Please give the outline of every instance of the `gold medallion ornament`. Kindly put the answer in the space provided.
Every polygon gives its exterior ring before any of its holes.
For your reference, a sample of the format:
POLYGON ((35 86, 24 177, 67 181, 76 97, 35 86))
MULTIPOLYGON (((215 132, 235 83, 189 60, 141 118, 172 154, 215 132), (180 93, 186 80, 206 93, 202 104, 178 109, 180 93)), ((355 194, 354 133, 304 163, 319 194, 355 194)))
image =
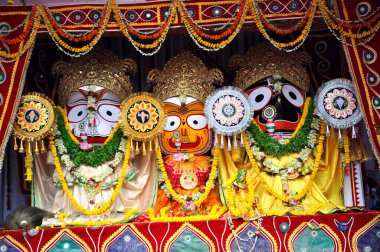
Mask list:
MULTIPOLYGON (((125 135, 127 135, 131 140, 131 145, 135 141, 142 141, 142 148, 144 156, 146 152, 145 142, 149 142, 149 151, 152 151, 152 141, 155 141, 155 148, 157 148, 156 136, 163 130, 165 119, 163 103, 157 99, 150 93, 141 92, 128 97, 122 102, 119 116, 119 120, 125 135)), ((136 151, 140 151, 139 143, 136 143, 136 151)))
POLYGON ((180 178, 180 184, 183 189, 190 190, 194 189, 197 185, 198 183, 198 179, 195 173, 191 172, 186 172, 182 174, 180 178))
POLYGON ((43 140, 44 137, 48 136, 51 132, 52 127, 55 121, 54 104, 49 98, 42 94, 38 93, 29 93, 21 98, 20 104, 16 113, 16 118, 13 127, 13 133, 15 138, 14 149, 19 151, 21 153, 26 153, 25 164, 27 169, 26 176, 26 180, 30 182, 32 175, 31 167, 32 163, 32 152, 39 154, 40 150, 45 153, 46 149, 43 140), (18 147, 17 139, 21 140, 18 147), (24 147, 24 142, 26 146, 24 147))

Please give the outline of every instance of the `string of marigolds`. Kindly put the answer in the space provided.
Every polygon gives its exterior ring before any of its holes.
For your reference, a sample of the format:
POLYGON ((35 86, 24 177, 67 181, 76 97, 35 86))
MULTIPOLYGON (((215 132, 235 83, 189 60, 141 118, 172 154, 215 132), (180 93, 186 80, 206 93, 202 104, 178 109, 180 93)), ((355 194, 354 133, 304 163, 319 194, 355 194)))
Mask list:
POLYGON ((31 12, 26 19, 24 23, 25 23, 25 25, 23 29, 23 32, 16 37, 17 38, 8 39, 9 33, 6 35, 0 35, 0 42, 7 43, 5 44, 11 45, 23 42, 28 35, 29 35, 34 23, 36 19, 38 14, 37 7, 38 6, 34 5, 31 12))
POLYGON ((320 208, 325 207, 335 207, 335 205, 331 203, 325 203, 321 202, 316 204, 311 208, 310 208, 307 210, 289 210, 291 211, 286 210, 282 211, 272 210, 267 210, 262 207, 261 204, 257 203, 257 207, 261 213, 262 213, 268 216, 281 216, 285 215, 289 213, 295 215, 313 215, 317 212, 318 212, 320 208))
POLYGON ((104 6, 101 14, 101 18, 89 31, 84 34, 69 34, 71 33, 65 31, 57 22, 53 17, 52 13, 50 11, 46 6, 42 5, 41 6, 41 11, 45 14, 44 19, 45 17, 47 18, 49 22, 48 23, 57 31, 60 36, 71 41, 75 42, 88 41, 94 38, 99 32, 105 20, 105 19, 111 10, 109 6, 107 5, 104 6))
POLYGON ((127 172, 129 159, 130 155, 130 147, 128 143, 126 146, 126 150, 123 164, 117 183, 113 192, 109 200, 110 201, 105 202, 98 208, 91 210, 85 208, 80 205, 76 200, 72 194, 69 188, 65 178, 63 172, 58 155, 56 146, 55 145, 53 135, 49 139, 50 146, 53 156, 57 174, 63 190, 70 202, 77 210, 86 215, 94 215, 101 214, 108 210, 112 206, 118 195, 123 185, 124 179, 127 172))
POLYGON ((346 129, 344 129, 343 132, 343 144, 344 150, 345 164, 346 166, 349 165, 351 160, 350 159, 350 148, 349 148, 350 146, 348 134, 348 130, 346 129))
POLYGON ((181 198, 175 191, 167 174, 161 152, 160 148, 156 148, 156 155, 158 162, 159 167, 164 179, 167 189, 169 192, 172 198, 173 199, 184 206, 185 204, 190 202, 195 206, 197 207, 201 205, 207 198, 214 184, 214 180, 216 176, 217 168, 218 164, 218 160, 220 149, 217 145, 214 149, 214 156, 213 158, 211 171, 208 180, 206 184, 205 190, 201 197, 200 197, 196 200, 192 201, 188 201, 184 199, 181 198))
MULTIPOLYGON (((43 9, 43 5, 41 4, 40 3, 39 8, 40 12, 42 15, 44 19, 46 25, 45 25, 54 42, 55 42, 58 48, 65 53, 67 53, 67 51, 74 53, 69 55, 72 56, 78 57, 87 53, 95 46, 105 31, 111 14, 111 11, 107 11, 105 17, 104 16, 104 21, 100 27, 99 30, 96 35, 88 44, 78 48, 74 47, 71 46, 62 40, 59 36, 57 31, 53 28, 51 23, 47 15, 43 9)), ((107 9, 110 9, 110 1, 108 1, 107 4, 107 9)))
POLYGON ((317 152, 314 163, 313 170, 303 190, 299 192, 293 197, 285 196, 277 192, 270 187, 267 182, 264 176, 262 171, 258 168, 257 164, 254 158, 248 142, 246 134, 243 134, 245 148, 253 169, 253 170, 257 175, 260 181, 264 186, 269 193, 276 198, 284 202, 289 202, 291 199, 298 200, 302 199, 306 195, 313 183, 317 175, 319 168, 320 161, 322 156, 325 136, 324 132, 326 127, 324 122, 322 122, 319 138, 318 139, 317 152))
MULTIPOLYGON (((319 8, 324 18, 324 19, 332 29, 339 31, 340 35, 342 35, 346 37, 357 39, 361 39, 369 36, 375 33, 380 27, 380 19, 378 20, 377 21, 375 25, 371 27, 367 26, 365 26, 369 29, 360 33, 352 33, 350 29, 348 32, 343 29, 341 25, 335 23, 329 15, 329 14, 324 7, 322 1, 319 1, 319 8)), ((344 6, 343 4, 344 11, 346 11, 344 6)))

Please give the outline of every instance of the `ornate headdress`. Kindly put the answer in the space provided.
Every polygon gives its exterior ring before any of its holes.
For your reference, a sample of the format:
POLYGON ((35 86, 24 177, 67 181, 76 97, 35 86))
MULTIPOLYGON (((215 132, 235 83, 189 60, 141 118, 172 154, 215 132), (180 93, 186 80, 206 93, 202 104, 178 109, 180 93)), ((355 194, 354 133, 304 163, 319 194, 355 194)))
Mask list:
POLYGON ((240 55, 235 55, 231 57, 229 64, 233 69, 237 70, 236 76, 234 81, 234 85, 244 90, 256 82, 268 77, 275 75, 280 76, 305 91, 308 91, 310 86, 310 80, 306 71, 305 64, 311 63, 311 56, 305 52, 290 53, 279 50, 267 43, 263 43, 252 46, 244 56, 240 55))
POLYGON ((95 85, 100 86, 111 91, 118 96, 122 100, 132 93, 132 84, 130 80, 130 76, 125 73, 132 74, 136 73, 137 65, 132 59, 120 59, 110 51, 102 49, 83 56, 79 58, 73 58, 68 62, 60 61, 55 63, 52 70, 53 74, 62 75, 62 79, 58 89, 60 97, 62 103, 64 103, 69 94, 83 86, 90 85, 95 85))
POLYGON ((171 97, 184 94, 198 99, 203 102, 204 102, 206 98, 214 89, 213 83, 214 84, 222 83, 224 79, 222 72, 216 68, 209 70, 201 60, 188 51, 185 51, 168 61, 162 70, 154 69, 149 72, 147 79, 149 83, 155 84, 153 88, 153 93, 159 97, 163 101, 171 97))

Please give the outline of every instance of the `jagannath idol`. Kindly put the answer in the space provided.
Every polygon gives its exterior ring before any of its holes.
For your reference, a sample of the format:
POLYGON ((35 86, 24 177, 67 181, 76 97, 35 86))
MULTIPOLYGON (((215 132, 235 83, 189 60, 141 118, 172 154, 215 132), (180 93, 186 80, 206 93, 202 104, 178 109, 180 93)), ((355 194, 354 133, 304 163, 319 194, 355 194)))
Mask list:
POLYGON ((215 219, 221 216, 225 211, 218 196, 217 167, 219 148, 213 150, 214 157, 212 161, 210 151, 212 147, 213 137, 204 113, 204 101, 214 88, 212 84, 223 83, 223 75, 219 69, 208 70, 201 60, 189 52, 184 52, 169 61, 161 71, 156 69, 152 70, 148 76, 148 81, 154 84, 153 91, 164 103, 166 122, 164 130, 159 139, 162 153, 165 155, 162 160, 161 153, 157 154, 160 169, 159 188, 156 204, 149 212, 151 220, 190 220, 215 219))
POLYGON ((317 212, 330 213, 335 210, 344 208, 341 192, 344 172, 344 163, 348 158, 341 158, 340 144, 338 131, 334 129, 328 130, 326 138, 326 124, 314 114, 315 104, 312 97, 307 96, 310 88, 310 82, 306 69, 303 65, 310 61, 309 56, 303 52, 293 53, 288 53, 276 50, 267 44, 260 44, 253 47, 243 56, 233 56, 229 63, 237 70, 234 85, 245 91, 254 111, 254 117, 250 126, 243 135, 245 148, 241 148, 229 150, 225 147, 221 152, 220 168, 222 185, 225 189, 226 202, 233 216, 253 217, 259 212, 269 215, 279 215, 292 214, 296 215, 313 214, 317 212))
POLYGON ((130 146, 118 122, 121 102, 132 92, 132 85, 128 74, 136 72, 136 63, 130 59, 120 59, 109 51, 103 50, 98 50, 92 53, 77 59, 72 59, 68 62, 57 62, 53 67, 53 72, 57 75, 62 76, 58 90, 59 95, 62 106, 56 109, 56 122, 53 127, 53 133, 50 139, 51 155, 40 155, 36 157, 36 169, 33 187, 34 205, 54 213, 62 213, 59 219, 65 218, 65 223, 83 222, 101 220, 127 220, 132 216, 128 213, 131 208, 143 213, 150 206, 155 188, 155 152, 147 150, 145 155, 139 154, 130 146))

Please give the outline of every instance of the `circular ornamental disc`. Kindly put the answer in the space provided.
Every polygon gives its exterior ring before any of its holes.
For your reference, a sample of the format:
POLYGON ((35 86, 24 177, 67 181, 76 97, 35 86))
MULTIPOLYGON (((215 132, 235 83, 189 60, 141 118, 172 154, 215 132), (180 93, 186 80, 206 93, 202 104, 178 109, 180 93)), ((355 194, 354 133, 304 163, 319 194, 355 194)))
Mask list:
POLYGON ((120 118, 121 125, 123 130, 126 135, 134 140, 145 141, 152 139, 163 130, 165 121, 164 110, 162 102, 155 98, 152 94, 143 92, 144 93, 137 93, 133 95, 126 98, 121 105, 120 118))
POLYGON ((321 119, 325 120, 327 124, 334 128, 343 129, 348 128, 356 124, 362 119, 362 115, 360 109, 354 89, 351 81, 344 79, 334 79, 327 82, 319 88, 318 92, 317 92, 315 101, 316 105, 316 112, 320 117, 321 119))
POLYGON ((253 115, 250 104, 245 94, 239 89, 235 87, 230 86, 217 90, 207 97, 205 104, 205 114, 208 120, 209 124, 217 134, 229 136, 243 132, 244 130, 248 128, 251 122, 253 115))

